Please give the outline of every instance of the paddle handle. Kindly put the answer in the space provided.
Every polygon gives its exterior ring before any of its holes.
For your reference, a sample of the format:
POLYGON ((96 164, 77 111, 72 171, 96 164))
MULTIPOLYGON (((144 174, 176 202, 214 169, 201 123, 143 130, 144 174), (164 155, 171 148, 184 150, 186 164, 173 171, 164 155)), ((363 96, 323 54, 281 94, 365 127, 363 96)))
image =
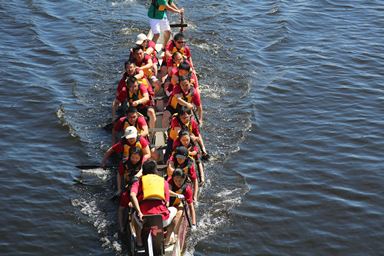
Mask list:
POLYGON ((190 227, 191 229, 192 225, 188 211, 187 203, 185 199, 182 199, 183 209, 184 207, 184 212, 185 212, 189 227, 190 227))
POLYGON ((183 32, 184 30, 184 25, 183 27, 184 23, 184 15, 185 14, 181 13, 180 18, 181 22, 179 23, 181 23, 180 32, 183 32))

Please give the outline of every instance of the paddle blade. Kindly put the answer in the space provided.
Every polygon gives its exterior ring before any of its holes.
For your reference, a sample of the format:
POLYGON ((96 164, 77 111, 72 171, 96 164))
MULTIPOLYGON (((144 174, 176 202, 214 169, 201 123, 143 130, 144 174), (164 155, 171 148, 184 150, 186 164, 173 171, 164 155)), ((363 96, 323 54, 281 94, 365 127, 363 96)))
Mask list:
POLYGON ((205 161, 208 161, 210 159, 210 155, 207 153, 206 153, 202 155, 201 159, 205 161))
POLYGON ((107 124, 102 128, 107 131, 112 131, 113 127, 113 123, 109 123, 107 124))
POLYGON ((184 27, 182 28, 189 26, 186 24, 170 24, 171 29, 172 28, 177 27, 184 27))

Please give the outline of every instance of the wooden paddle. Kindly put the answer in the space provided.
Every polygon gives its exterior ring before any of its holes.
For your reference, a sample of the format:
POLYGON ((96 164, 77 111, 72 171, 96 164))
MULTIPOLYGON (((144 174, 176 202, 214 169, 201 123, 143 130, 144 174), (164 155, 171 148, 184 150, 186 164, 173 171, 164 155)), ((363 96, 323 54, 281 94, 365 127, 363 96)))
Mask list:
MULTIPOLYGON (((208 153, 206 151, 205 154, 202 155, 201 158, 201 159, 205 161, 209 160, 210 157, 208 153)), ((192 112, 199 126, 200 126, 200 121, 196 113, 195 109, 192 109, 192 112)), ((200 143, 197 143, 199 147, 201 152, 204 153, 203 151, 202 150, 200 143)))
POLYGON ((180 27, 180 32, 183 32, 184 28, 188 26, 188 25, 184 23, 183 13, 182 15, 181 13, 180 18, 180 24, 170 24, 170 26, 171 28, 176 27, 180 27))
POLYGON ((181 199, 182 201, 183 206, 184 210, 184 212, 185 212, 189 227, 191 228, 192 226, 191 220, 189 215, 188 210, 187 203, 185 199, 181 199))

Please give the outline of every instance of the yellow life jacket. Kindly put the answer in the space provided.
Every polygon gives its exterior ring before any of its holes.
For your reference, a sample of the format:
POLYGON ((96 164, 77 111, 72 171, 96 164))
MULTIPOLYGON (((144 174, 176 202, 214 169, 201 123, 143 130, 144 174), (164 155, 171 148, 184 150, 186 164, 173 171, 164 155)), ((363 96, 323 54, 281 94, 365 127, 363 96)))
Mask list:
MULTIPOLYGON (((189 183, 185 182, 184 183, 178 190, 174 191, 173 190, 173 189, 171 190, 177 194, 184 194, 185 191, 188 184, 189 183)), ((170 201, 170 205, 172 206, 176 206, 176 207, 180 205, 181 201, 182 200, 176 197, 172 197, 170 201)))
POLYGON ((144 77, 140 79, 139 78, 138 83, 144 86, 148 89, 149 87, 150 86, 147 78, 144 77))
MULTIPOLYGON (((185 48, 183 47, 180 49, 179 49, 175 46, 174 46, 171 51, 172 56, 175 52, 179 52, 179 53, 183 55, 181 56, 185 59, 186 58, 185 53, 185 48)), ((174 45, 177 43, 173 43, 174 45)))
POLYGON ((152 199, 165 200, 165 190, 164 185, 165 179, 155 174, 148 174, 144 176, 142 176, 143 199, 143 200, 152 199))
MULTIPOLYGON (((192 100, 195 93, 195 90, 193 86, 192 85, 188 93, 188 94, 185 95, 183 91, 181 91, 182 96, 181 98, 185 101, 189 103, 192 103, 192 100)), ((177 97, 174 96, 176 95, 173 95, 170 102, 170 106, 174 109, 177 109, 178 101, 177 102, 177 97)))
MULTIPOLYGON (((125 158, 129 157, 129 153, 131 145, 130 145, 126 143, 124 144, 123 157, 124 158, 125 158)), ((131 146, 133 147, 137 147, 141 149, 142 149, 142 146, 140 142, 140 137, 139 135, 136 139, 136 143, 133 145, 131 146)))
POLYGON ((127 101, 131 104, 134 101, 142 99, 144 97, 141 93, 141 92, 140 88, 141 84, 139 84, 139 88, 137 92, 135 93, 133 93, 128 89, 127 101))
MULTIPOLYGON (((179 124, 180 129, 188 129, 188 130, 191 135, 192 131, 192 127, 191 122, 190 120, 187 125, 183 124, 179 118, 178 115, 178 113, 177 113, 173 115, 177 120, 179 124)), ((171 140, 176 140, 178 137, 178 131, 175 129, 179 127, 174 127, 169 130, 169 138, 173 139, 171 140)))

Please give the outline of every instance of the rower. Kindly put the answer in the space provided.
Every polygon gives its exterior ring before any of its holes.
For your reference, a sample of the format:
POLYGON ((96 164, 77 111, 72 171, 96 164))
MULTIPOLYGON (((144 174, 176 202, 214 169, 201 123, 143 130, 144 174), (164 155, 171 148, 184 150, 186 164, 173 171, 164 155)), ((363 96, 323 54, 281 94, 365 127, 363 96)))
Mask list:
POLYGON ((141 169, 142 165, 143 153, 140 147, 130 147, 129 157, 123 159, 122 164, 120 164, 118 170, 119 172, 117 176, 117 195, 120 195, 120 199, 118 213, 118 217, 119 229, 121 233, 125 233, 124 217, 124 213, 129 206, 130 198, 130 190, 131 186, 138 178, 142 176, 142 171, 141 169))
POLYGON ((198 182, 195 169, 194 166, 194 160, 189 156, 188 149, 183 146, 178 146, 168 161, 167 172, 168 177, 172 177, 174 171, 178 168, 182 169, 184 173, 188 176, 188 178, 193 184, 193 198, 194 202, 197 202, 198 190, 199 189, 198 182))
POLYGON ((133 215, 135 231, 136 231, 137 246, 142 248, 143 244, 141 236, 141 232, 143 225, 142 223, 143 219, 143 215, 162 214, 163 228, 167 228, 167 235, 165 241, 165 246, 176 241, 170 241, 171 235, 173 233, 174 225, 173 220, 177 211, 175 207, 166 207, 169 203, 169 188, 168 183, 162 177, 158 175, 157 169, 157 165, 155 161, 150 160, 143 163, 143 176, 137 181, 133 183, 130 194, 132 203, 136 211, 133 215))
MULTIPOLYGON (((151 56, 152 61, 154 65, 152 66, 153 70, 155 76, 157 76, 157 66, 158 62, 157 55, 156 47, 156 43, 148 38, 145 34, 141 33, 142 34, 137 35, 136 42, 135 41, 136 46, 137 46, 141 47, 144 52, 144 54, 151 56)), ((129 59, 132 60, 134 60, 133 55, 133 49, 130 50, 130 55, 129 59)))
POLYGON ((199 181, 199 185, 200 187, 204 185, 205 181, 205 177, 203 164, 201 158, 201 154, 199 153, 199 149, 196 145, 191 139, 191 138, 190 134, 188 130, 180 130, 178 137, 174 142, 173 145, 173 151, 175 151, 177 147, 182 146, 187 147, 189 156, 193 158, 197 166, 198 175, 199 181))
POLYGON ((149 133, 148 128, 148 126, 144 116, 140 113, 139 113, 135 107, 131 106, 127 108, 127 114, 116 121, 112 130, 112 145, 116 143, 115 142, 116 134, 122 133, 128 126, 132 126, 136 127, 137 130, 139 135, 145 137, 146 139, 149 133))
POLYGON ((185 61, 181 63, 180 64, 176 70, 177 71, 172 71, 172 75, 177 77, 177 80, 179 77, 186 76, 190 76, 191 78, 191 82, 196 90, 198 90, 199 85, 198 84, 198 80, 196 74, 193 72, 191 72, 191 68, 189 63, 186 61, 185 61))
POLYGON ((141 46, 137 46, 132 49, 132 57, 130 60, 130 61, 135 63, 138 68, 143 71, 146 77, 146 78, 150 78, 153 74, 153 63, 151 55, 146 54, 142 48, 141 46))
POLYGON ((178 137, 180 130, 188 130, 192 141, 200 146, 201 152, 203 155, 207 155, 205 147, 202 136, 200 132, 198 124, 196 120, 192 116, 192 111, 186 107, 182 105, 179 109, 178 113, 173 115, 171 121, 169 132, 169 135, 167 141, 167 146, 164 158, 166 161, 172 151, 174 142, 178 137))
POLYGON ((137 130, 134 126, 130 126, 125 129, 124 135, 121 138, 119 142, 110 147, 106 152, 101 162, 101 167, 105 168, 106 162, 113 153, 121 155, 119 159, 123 159, 129 157, 130 147, 138 147, 142 149, 143 153, 143 162, 150 158, 151 154, 149 146, 149 142, 143 137, 138 134, 137 130))
POLYGON ((190 48, 186 44, 185 38, 183 33, 177 33, 169 43, 167 44, 165 54, 165 61, 166 61, 173 56, 172 55, 176 52, 178 52, 182 54, 183 58, 189 62, 191 66, 193 71, 194 71, 191 53, 190 48))
POLYGON ((177 85, 173 90, 170 96, 168 104, 164 112, 162 122, 163 128, 167 127, 169 120, 170 116, 177 112, 177 109, 184 106, 191 110, 195 107, 197 108, 197 112, 200 124, 202 127, 203 119, 203 111, 199 93, 194 88, 191 84, 190 78, 185 76, 181 76, 183 77, 179 77, 180 85, 177 85))
POLYGON ((128 77, 134 77, 139 81, 144 78, 144 72, 138 68, 136 67, 135 63, 127 61, 124 63, 124 67, 125 71, 123 75, 118 84, 116 92, 116 97, 126 85, 126 81, 128 77))
POLYGON ((190 184, 188 181, 187 176, 183 171, 183 170, 178 168, 173 172, 172 177, 168 179, 169 186, 171 199, 170 200, 170 205, 176 207, 178 210, 174 221, 176 224, 174 233, 178 234, 181 222, 179 221, 182 216, 183 208, 182 204, 187 203, 190 211, 184 214, 188 214, 191 218, 192 230, 196 230, 196 217, 195 210, 193 202, 193 192, 190 184), (181 200, 185 199, 185 201, 181 200))
POLYGON ((113 120, 116 114, 116 110, 123 102, 127 102, 131 106, 136 107, 141 114, 149 117, 149 128, 155 128, 156 116, 155 111, 147 90, 144 85, 138 83, 137 79, 133 77, 129 77, 127 80, 127 85, 115 99, 112 108, 112 115, 113 120))

